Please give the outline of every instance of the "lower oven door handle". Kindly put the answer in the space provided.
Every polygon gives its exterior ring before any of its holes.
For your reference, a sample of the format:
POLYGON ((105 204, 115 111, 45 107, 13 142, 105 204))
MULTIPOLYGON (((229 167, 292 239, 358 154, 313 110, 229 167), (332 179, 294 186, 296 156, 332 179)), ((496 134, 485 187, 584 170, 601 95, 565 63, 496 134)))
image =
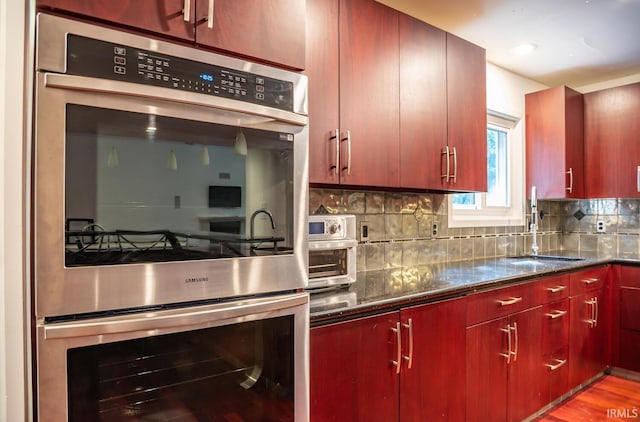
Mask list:
POLYGON ((195 326, 200 325, 204 328, 215 322, 215 325, 224 325, 225 321, 234 322, 242 322, 249 319, 251 315, 262 314, 308 304, 309 300, 308 293, 295 293, 273 297, 245 299, 236 301, 188 308, 143 312, 139 314, 92 319, 92 320, 57 323, 43 326, 45 339, 54 339, 115 334, 128 332, 165 329, 183 326, 195 326))
POLYGON ((73 75, 45 73, 44 78, 44 83, 46 87, 92 92, 101 92, 113 94, 173 101, 201 106, 217 108, 242 112, 253 115, 259 115, 272 119, 304 127, 308 122, 308 117, 296 113, 255 104, 208 95, 200 94, 168 88, 151 86, 124 82, 73 75))

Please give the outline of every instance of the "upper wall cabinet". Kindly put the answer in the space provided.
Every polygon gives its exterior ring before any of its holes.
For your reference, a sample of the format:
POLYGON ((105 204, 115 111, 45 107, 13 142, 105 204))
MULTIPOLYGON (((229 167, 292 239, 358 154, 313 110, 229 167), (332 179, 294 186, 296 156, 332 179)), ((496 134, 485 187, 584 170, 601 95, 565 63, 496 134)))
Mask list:
POLYGON ((583 198, 585 178, 583 162, 583 95, 565 86, 560 86, 525 95, 526 123, 526 153, 527 193, 534 184, 537 189, 538 197, 545 199, 583 198))
POLYGON ((309 89, 310 143, 309 150, 310 164, 309 175, 311 183, 333 183, 392 187, 398 185, 398 88, 399 84, 398 31, 398 12, 372 0, 307 0, 307 64, 306 73, 309 78, 309 89))
POLYGON ((310 182, 318 184, 340 184, 364 186, 413 188, 439 190, 486 190, 486 67, 484 50, 458 38, 371 0, 307 0, 307 74, 309 78, 310 151, 310 182))
POLYGON ((584 98, 585 104, 585 148, 586 192, 588 198, 611 197, 631 198, 640 197, 640 83, 627 85, 585 94, 584 98))
POLYGON ((281 65, 293 69, 304 69, 305 51, 305 0, 272 0, 260 2, 249 0, 124 0, 98 1, 73 0, 36 0, 39 9, 53 9, 151 32, 178 39, 189 41, 221 51, 259 61, 281 65), (286 25, 282 24, 283 15, 287 17, 286 25))
POLYGON ((447 95, 448 141, 443 156, 445 162, 443 175, 448 175, 442 179, 447 182, 447 191, 487 191, 487 131, 486 90, 486 61, 485 50, 451 34, 447 34, 447 95))
POLYGON ((400 19, 400 186, 419 188, 430 187, 446 189, 448 182, 442 176, 446 171, 446 165, 441 154, 447 144, 447 33, 401 13, 400 19))

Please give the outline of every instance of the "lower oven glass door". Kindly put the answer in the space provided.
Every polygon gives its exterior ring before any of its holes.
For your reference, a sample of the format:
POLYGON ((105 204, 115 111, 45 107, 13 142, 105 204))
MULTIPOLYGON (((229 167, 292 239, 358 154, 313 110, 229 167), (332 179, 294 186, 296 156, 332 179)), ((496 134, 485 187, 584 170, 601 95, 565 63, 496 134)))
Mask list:
POLYGON ((84 321, 39 325, 38 330, 38 420, 57 421, 130 421, 137 420, 222 421, 308 421, 308 295, 303 293, 289 295, 115 317, 84 321))

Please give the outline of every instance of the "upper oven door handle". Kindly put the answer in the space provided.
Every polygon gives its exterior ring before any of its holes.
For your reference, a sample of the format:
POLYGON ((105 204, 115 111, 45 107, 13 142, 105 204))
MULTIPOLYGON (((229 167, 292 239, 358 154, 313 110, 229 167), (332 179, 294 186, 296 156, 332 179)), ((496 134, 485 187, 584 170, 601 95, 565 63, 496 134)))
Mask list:
POLYGON ((187 326, 194 330, 196 325, 202 328, 252 320, 251 316, 305 305, 308 307, 309 300, 308 293, 295 293, 271 297, 257 298, 186 308, 144 312, 139 314, 100 318, 88 320, 48 324, 44 324, 44 335, 46 339, 56 339, 103 335, 110 335, 138 331, 155 331, 187 326))
POLYGON ((153 86, 104 79, 100 79, 81 76, 52 73, 44 73, 44 80, 45 87, 91 92, 95 92, 176 102, 200 106, 210 107, 264 117, 270 120, 275 120, 294 125, 305 126, 308 122, 308 117, 303 115, 247 102, 234 100, 216 96, 153 86))

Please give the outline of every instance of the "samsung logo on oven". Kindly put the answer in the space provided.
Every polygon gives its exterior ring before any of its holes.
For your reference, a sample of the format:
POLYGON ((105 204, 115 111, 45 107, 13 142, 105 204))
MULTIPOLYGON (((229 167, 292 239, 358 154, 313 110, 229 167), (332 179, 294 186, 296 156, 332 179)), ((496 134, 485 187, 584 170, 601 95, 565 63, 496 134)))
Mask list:
POLYGON ((209 280, 208 277, 190 277, 185 279, 185 283, 191 283, 206 282, 209 280))

